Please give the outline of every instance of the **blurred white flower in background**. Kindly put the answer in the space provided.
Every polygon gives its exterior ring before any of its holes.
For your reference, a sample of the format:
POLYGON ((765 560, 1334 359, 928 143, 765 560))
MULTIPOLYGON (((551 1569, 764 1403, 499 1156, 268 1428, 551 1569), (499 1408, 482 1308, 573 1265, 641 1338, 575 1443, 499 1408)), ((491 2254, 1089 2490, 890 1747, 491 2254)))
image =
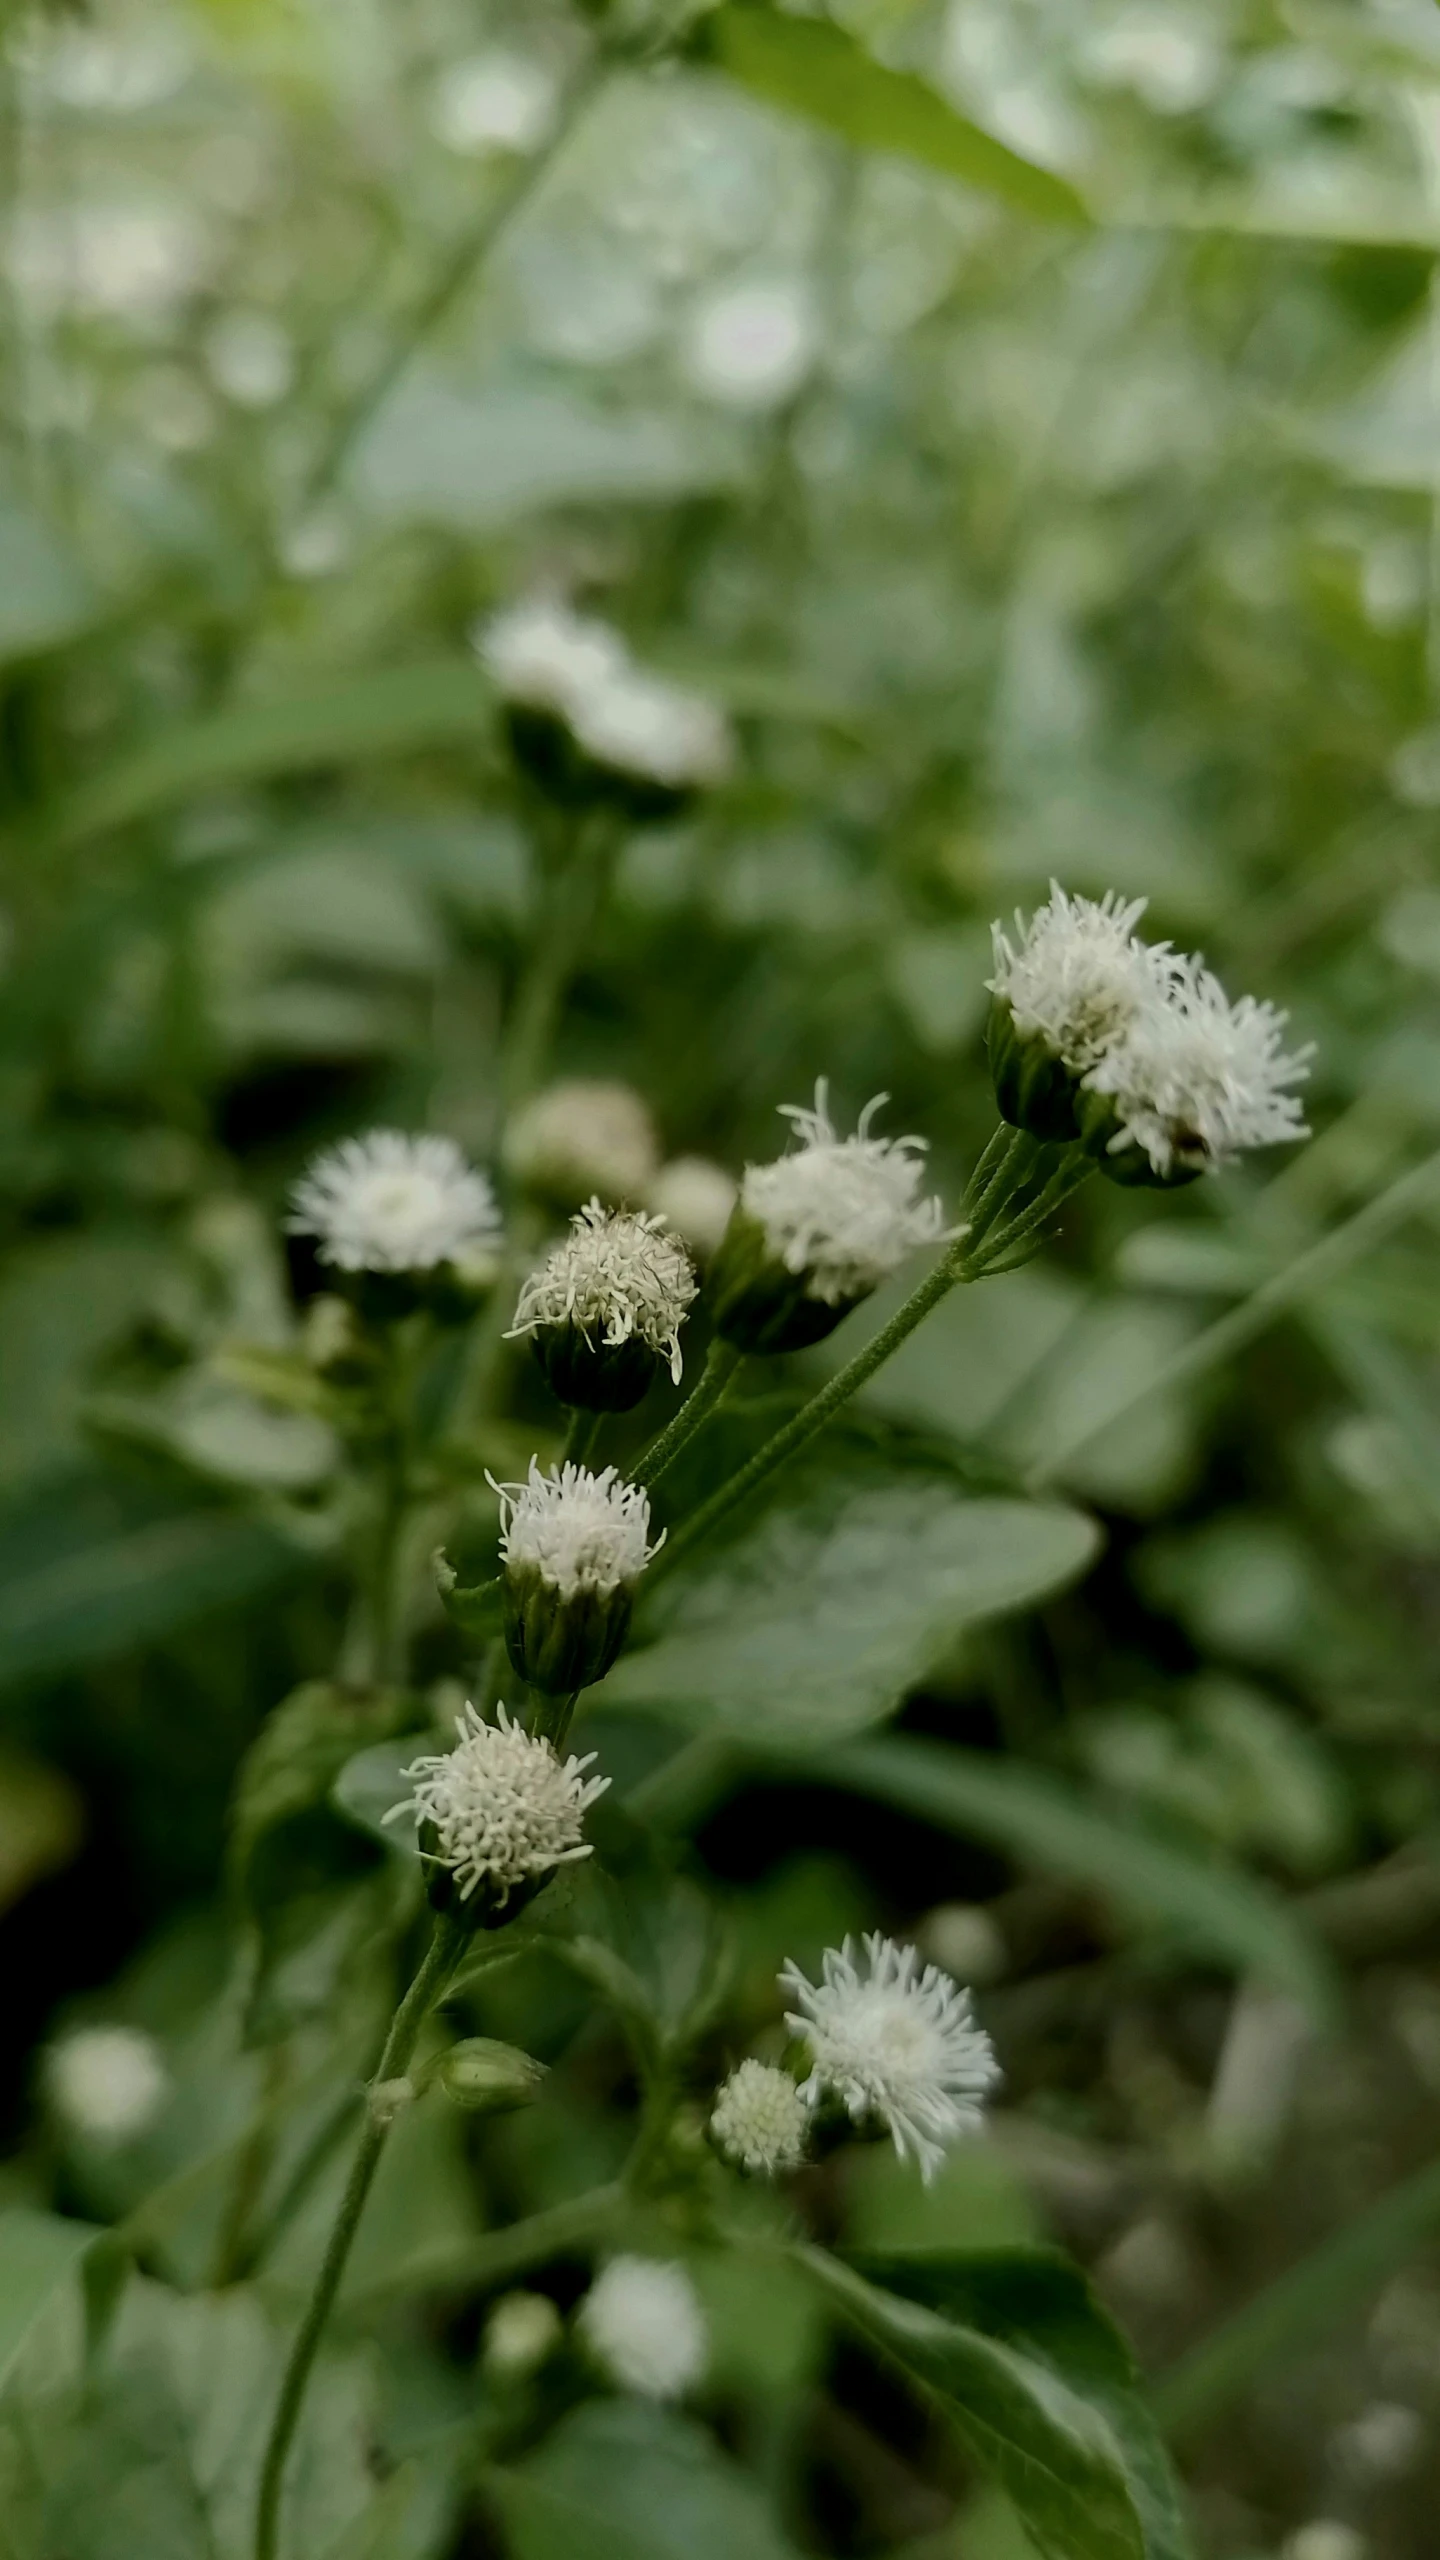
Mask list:
POLYGON ((730 286, 708 297, 694 310, 681 350, 682 367, 690 386, 709 400, 738 409, 760 410, 781 404, 800 388, 815 357, 818 331, 813 305, 803 286, 793 281, 730 286))
POLYGON ((594 1194, 613 1205, 642 1202, 657 1170, 659 1152, 653 1121, 644 1099, 633 1088, 618 1081, 576 1078, 556 1082, 521 1104, 508 1125, 503 1144, 504 1162, 514 1179, 572 1207, 594 1194))
POLYGON ((482 621, 472 632, 472 645, 504 698, 565 720, 579 744, 599 763, 675 789, 722 782, 731 770, 735 749, 725 713, 705 698, 638 665, 621 634, 598 618, 578 614, 561 598, 540 592, 482 621))
POLYGON ((134 2139, 155 2119, 170 2092, 170 2078, 155 2040, 142 2030, 120 2025, 78 2029, 57 2042, 46 2057, 45 2080, 52 2107, 70 2130, 97 2143, 117 2145, 134 2139))
POLYGON ((678 2264, 626 2254, 614 2258, 597 2277, 579 2312, 579 2327, 587 2348, 605 2373, 625 2389, 658 2402, 679 2399, 703 2374, 709 2352, 704 2313, 689 2274, 678 2264))
POLYGON ((501 149, 525 154, 536 149, 549 132, 555 113, 556 85, 552 75, 532 57, 498 46, 483 50, 447 68, 436 86, 431 123, 436 138, 455 153, 475 155, 501 149))
POLYGON ((723 1238, 738 1195, 738 1182, 726 1168, 704 1157, 689 1155, 673 1159, 662 1165, 649 1185, 648 1206, 660 1215, 696 1256, 703 1260, 714 1254, 723 1238))
POLYGON ((1193 112, 1213 97, 1224 73, 1224 55, 1212 28, 1200 21, 1145 7, 1125 11, 1097 32, 1084 51, 1085 70, 1101 85, 1128 88, 1156 113, 1176 116, 1193 112))
POLYGON ((295 357, 289 332, 267 312, 237 308, 219 315, 205 336, 205 360, 212 382, 235 406, 257 410, 272 407, 284 398, 294 379, 295 357))
POLYGON ((293 1191, 288 1232, 316 1237, 319 1260, 347 1271, 403 1272, 430 1270, 442 1263, 482 1263, 499 1249, 502 1224, 488 1177, 470 1166, 453 1139, 374 1129, 363 1136, 348 1138, 315 1158, 293 1191))
POLYGON ((163 203, 124 200, 81 204, 60 211, 22 206, 12 225, 5 261, 19 300, 44 314, 70 309, 112 317, 146 329, 164 323, 203 280, 208 261, 208 244, 192 210, 163 203))

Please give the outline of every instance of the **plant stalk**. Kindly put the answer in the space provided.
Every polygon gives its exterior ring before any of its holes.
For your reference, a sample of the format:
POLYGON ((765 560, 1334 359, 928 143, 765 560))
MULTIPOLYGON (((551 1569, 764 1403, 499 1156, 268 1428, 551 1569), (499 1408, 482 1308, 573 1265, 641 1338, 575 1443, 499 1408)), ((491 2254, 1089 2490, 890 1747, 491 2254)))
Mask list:
MULTIPOLYGON (((367 2119, 317 2279, 283 2376, 262 2468, 256 2513, 255 2560, 278 2560, 281 2499, 285 2468, 321 2339, 338 2291, 389 2128, 371 2111, 367 2119)), ((461 1923, 439 1916, 427 1952, 395 2013, 375 2077, 379 2083, 402 2076, 410 2060, 425 2020, 453 1967, 465 1934, 461 1923)))
POLYGON ((716 1336, 710 1344, 704 1370, 687 1398, 634 1464, 634 1480, 650 1488, 656 1484, 701 1425, 722 1402, 744 1356, 736 1346, 716 1336))

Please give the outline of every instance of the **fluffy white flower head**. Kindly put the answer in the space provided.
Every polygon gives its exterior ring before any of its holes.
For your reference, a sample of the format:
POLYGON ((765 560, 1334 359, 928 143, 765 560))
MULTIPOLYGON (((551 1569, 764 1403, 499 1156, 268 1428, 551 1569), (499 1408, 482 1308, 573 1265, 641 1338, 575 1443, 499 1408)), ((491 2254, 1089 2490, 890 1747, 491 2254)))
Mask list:
POLYGON ((615 1081, 574 1079, 552 1085, 521 1106, 507 1129, 504 1145, 506 1166, 518 1180, 558 1195, 564 1206, 594 1194, 613 1203, 643 1199, 657 1169, 658 1149, 653 1121, 643 1098, 629 1086, 615 1081))
POLYGON ((762 2175, 797 2167, 803 2159, 809 2115, 807 2102, 788 2072, 752 2058, 741 2062, 720 2088, 710 2120, 711 2135, 724 2155, 735 2163, 762 2175))
POLYGON ((813 2068, 801 2092, 812 2105, 828 2090, 838 2096, 855 2122, 876 2117, 889 2128, 898 2155, 914 2154, 928 2184, 949 2142, 980 2127, 985 2099, 1000 2077, 990 2040, 973 2022, 969 1994, 934 1964, 923 1965, 915 1949, 871 1932, 857 1962, 848 1937, 840 1950, 825 1951, 820 1984, 813 1986, 793 1962, 781 1970, 780 1986, 800 2004, 786 2021, 808 2044, 813 2068))
POLYGON ((320 1260, 344 1270, 398 1273, 432 1269, 443 1262, 480 1266, 493 1259, 501 1242, 501 1220, 489 1180, 470 1166, 451 1138, 380 1130, 347 1139, 316 1158, 293 1191, 289 1231, 316 1237, 320 1260))
POLYGON ((586 1778, 596 1754, 561 1761, 548 1741, 529 1734, 499 1706, 497 1724, 487 1724, 470 1703, 456 1720, 457 1744, 449 1753, 420 1757, 402 1773, 414 1782, 412 1795, 385 1814, 387 1822, 412 1812, 417 1822, 433 1824, 437 1841, 434 1858, 453 1872, 462 1897, 487 1884, 503 1899, 513 1886, 591 1854, 582 1832, 585 1812, 610 1784, 607 1778, 586 1778))
POLYGON ((155 2041, 140 2029, 119 2025, 78 2029, 53 2046, 46 2060, 46 2082, 53 2107, 73 2131, 100 2144, 119 2144, 137 2137, 157 2115, 170 2090, 170 2079, 155 2041))
POLYGON ((486 1475, 501 1504, 501 1556, 507 1567, 532 1567, 567 1600, 587 1591, 607 1594, 638 1580, 664 1539, 649 1543, 650 1505, 644 1488, 624 1481, 612 1465, 596 1473, 570 1461, 544 1475, 533 1457, 526 1483, 505 1485, 486 1475))
POLYGON ((715 704, 663 678, 629 666, 586 693, 571 709, 571 723, 578 742, 600 763, 674 790, 715 785, 726 779, 733 765, 733 741, 728 721, 715 704))
POLYGON ((681 1156, 664 1164, 649 1187, 648 1206, 662 1215, 693 1251, 705 1258, 713 1254, 721 1243, 738 1195, 738 1186, 733 1175, 719 1164, 701 1156, 681 1156))
POLYGON ((638 1336, 669 1363, 672 1378, 677 1384, 683 1371, 678 1332, 698 1287, 689 1258, 658 1215, 608 1211, 594 1198, 572 1219, 570 1234, 522 1286, 509 1339, 545 1326, 571 1324, 587 1339, 614 1348, 638 1336))
POLYGON ((693 2284, 681 2265, 628 2254, 615 2257, 598 2275, 580 2309, 579 2324, 586 2346, 608 2376, 628 2391, 656 2401, 678 2400, 703 2375, 708 2355, 707 2324, 693 2284))
POLYGON ((872 1118, 888 1097, 879 1094, 863 1109, 855 1135, 841 1140, 829 1118, 827 1079, 817 1080, 814 1107, 780 1106, 800 1141, 798 1149, 766 1165, 747 1167, 740 1188, 740 1207, 762 1227, 769 1251, 792 1273, 807 1273, 806 1294, 830 1306, 867 1295, 918 1246, 947 1239, 940 1198, 918 1198, 927 1145, 916 1136, 881 1139, 870 1134, 872 1118))
POLYGON ((585 698, 625 669, 627 654, 621 635, 598 618, 576 614, 561 598, 539 594, 502 610, 478 629, 473 640, 483 664, 503 698, 570 719, 585 698))
POLYGON ((1146 945, 1134 933, 1147 903, 1143 898, 1124 902, 1111 890, 1099 902, 1068 894, 1052 881, 1050 899, 1028 923, 1017 912, 1014 942, 998 922, 992 927, 995 973, 987 986, 1009 1004, 1016 1029, 1023 1035, 1038 1033, 1051 1053, 1076 1076, 1097 1067, 1162 1000, 1176 966, 1167 945, 1146 945))
POLYGON ((1127 1038, 1083 1079, 1089 1088, 1112 1097, 1120 1124, 1111 1151, 1138 1143, 1157 1172, 1167 1173, 1177 1164, 1216 1170, 1247 1149, 1301 1139, 1308 1134, 1299 1098, 1290 1088, 1308 1076, 1311 1048, 1286 1053, 1282 1039, 1288 1015, 1247 995, 1232 1004, 1215 975, 1197 958, 1184 961, 1162 1004, 1152 1006, 1136 1019, 1127 1038))

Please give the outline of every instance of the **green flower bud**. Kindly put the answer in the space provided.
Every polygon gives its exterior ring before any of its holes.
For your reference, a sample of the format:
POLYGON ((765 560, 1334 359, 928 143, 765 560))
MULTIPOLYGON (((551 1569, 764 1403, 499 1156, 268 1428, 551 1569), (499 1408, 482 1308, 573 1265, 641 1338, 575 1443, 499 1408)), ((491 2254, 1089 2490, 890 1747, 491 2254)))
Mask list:
POLYGON ((706 1301, 715 1333, 748 1354, 775 1355, 804 1349, 827 1337, 868 1291, 830 1303, 811 1295, 809 1269, 792 1270, 772 1251, 762 1223, 738 1205, 732 1214, 707 1278, 706 1301))
POLYGON ((536 1326, 532 1335, 535 1354, 552 1393, 563 1405, 606 1414, 631 1410, 644 1399, 660 1370, 657 1352, 639 1335, 615 1344, 594 1337, 574 1323, 536 1326))
POLYGON ((533 1688, 564 1697, 605 1677, 627 1635, 635 1589, 655 1550, 649 1541, 649 1502, 643 1488, 625 1483, 612 1466, 595 1473, 570 1461, 545 1475, 534 1460, 524 1484, 492 1485, 501 1501, 505 1636, 512 1665, 533 1688))
POLYGON ((998 1110, 1009 1124, 1047 1143, 1071 1142, 1078 1136, 1077 1103, 1081 1098, 1079 1078, 1053 1050, 1043 1031, 1019 1031, 1007 998, 993 996, 987 1031, 987 1051, 998 1110))
POLYGON ((464 2040, 452 2046, 441 2061, 436 2075, 440 2086, 453 2103, 469 2113, 486 2114, 509 2112, 531 2103, 537 2098, 546 2075, 546 2066, 520 2049, 494 2039, 479 2037, 464 2040))

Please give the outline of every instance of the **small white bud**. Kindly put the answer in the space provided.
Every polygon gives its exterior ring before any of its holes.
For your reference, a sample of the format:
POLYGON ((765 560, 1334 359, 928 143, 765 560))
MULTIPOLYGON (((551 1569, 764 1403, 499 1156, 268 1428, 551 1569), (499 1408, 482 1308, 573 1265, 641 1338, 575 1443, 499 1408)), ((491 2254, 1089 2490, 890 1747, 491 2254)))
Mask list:
POLYGON ((758 2174, 770 2175, 799 2166, 803 2159, 809 2120, 808 2105, 788 2072, 749 2058, 738 2065, 719 2090, 710 2120, 710 2134, 721 2153, 735 2164, 758 2174))
POLYGON ((117 2025, 75 2029, 52 2047, 45 2059, 45 2090, 56 2113, 71 2131, 98 2144, 119 2146, 140 2136, 156 2118, 170 2093, 171 2080, 155 2040, 139 2028, 117 2025))
POLYGON ((916 1951, 872 1932, 864 1940, 863 1960, 856 1962, 850 1940, 823 1955, 821 1983, 813 1986, 793 1962, 781 1969, 780 1984, 799 2004, 786 2021, 808 2044, 812 2068, 801 2094, 813 2105, 830 2092, 857 2123, 876 2120, 890 2132, 898 2155, 914 2154, 927 2184, 940 2164, 947 2144, 982 2125, 984 2103, 1000 2075, 989 2038, 973 2021, 969 1995, 935 1965, 922 1965, 916 1951))
POLYGON ((581 2306, 578 2323, 585 2344, 601 2369, 625 2390, 655 2401, 678 2400, 703 2374, 709 2354, 706 2322, 695 2288, 684 2268, 671 2262, 621 2254, 600 2272, 581 2306))
POLYGON ((643 1202, 657 1168, 658 1148, 653 1121, 643 1098, 621 1082, 577 1079, 555 1084, 521 1106, 508 1127, 503 1147, 506 1167, 516 1181, 571 1209, 593 1195, 610 1204, 643 1202))
POLYGON ((548 2296, 527 2290, 516 2290, 501 2297, 492 2307, 484 2331, 481 2361, 486 2375, 494 2381, 518 2381, 538 2369, 548 2358, 563 2336, 563 2324, 557 2307, 548 2296))
POLYGON ((380 2129, 389 2130, 415 2099, 416 2091, 413 2081, 406 2075, 371 2083, 368 2093, 368 2108, 373 2121, 380 2129))
POLYGON ((686 1155, 664 1163, 649 1185, 647 1203, 703 1262, 718 1252, 738 1196, 738 1183, 729 1171, 705 1157, 686 1155))

